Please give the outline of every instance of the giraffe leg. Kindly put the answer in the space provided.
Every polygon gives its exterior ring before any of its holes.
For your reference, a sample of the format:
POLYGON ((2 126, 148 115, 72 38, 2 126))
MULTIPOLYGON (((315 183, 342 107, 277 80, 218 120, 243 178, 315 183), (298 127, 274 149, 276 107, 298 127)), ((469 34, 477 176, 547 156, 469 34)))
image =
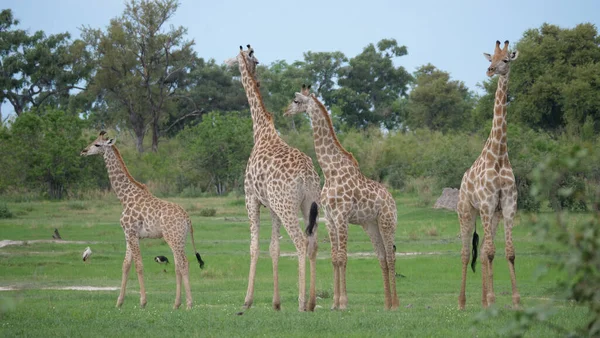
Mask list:
POLYGON ((250 244, 250 264, 248 286, 244 304, 244 308, 246 309, 250 308, 253 302, 254 288, 256 273, 256 269, 259 253, 259 241, 260 219, 260 206, 259 201, 247 195, 246 196, 246 206, 250 223, 250 233, 251 237, 250 244))
POLYGON ((280 233, 281 221, 278 217, 273 210, 271 210, 272 226, 272 230, 270 246, 270 255, 272 260, 273 276, 273 285, 274 283, 272 306, 273 304, 273 309, 279 311, 281 307, 279 287, 278 276, 278 262, 280 255, 280 244, 279 239, 280 233))
MULTIPOLYGON (((386 249, 377 223, 374 222, 364 225, 364 228, 368 235, 371 241, 380 264, 380 267, 382 272, 384 291, 384 301, 385 309, 390 309, 392 306, 392 299, 390 287, 390 280, 389 267, 387 259, 386 249)), ((391 248, 392 253, 394 248, 391 248)))
POLYGON ((146 304, 146 294, 144 282, 143 267, 143 263, 140 249, 139 244, 139 239, 135 238, 129 241, 128 244, 131 249, 131 253, 132 253, 135 264, 136 271, 140 287, 140 308, 144 308, 146 304))
MULTIPOLYGON (((177 262, 177 269, 179 272, 180 281, 182 279, 186 294, 186 309, 191 309, 193 303, 190 285, 189 276, 189 263, 187 258, 185 254, 185 249, 181 247, 177 253, 178 258, 176 262, 177 262)), ((180 297, 181 292, 179 290, 178 294, 178 298, 179 302, 177 304, 177 308, 181 304, 180 297)), ((178 288, 180 289, 181 282, 178 282, 178 288)))
MULTIPOLYGON (((511 281, 512 293, 513 308, 518 309, 520 301, 520 296, 517 289, 516 280, 515 270, 514 266, 515 258, 515 251, 512 236, 513 221, 514 213, 514 209, 507 207, 505 208, 503 205, 503 211, 505 238, 505 255, 508 262, 509 269, 511 281)), ((516 205, 516 202, 513 203, 516 205)), ((516 198, 516 192, 515 195, 516 198)))
MULTIPOLYGON (((316 262, 318 247, 318 239, 317 235, 318 221, 313 229, 312 235, 308 236, 308 241, 307 254, 309 259, 310 265, 310 275, 309 298, 307 304, 307 311, 314 311, 316 304, 316 262)), ((306 200, 305 201, 302 206, 302 212, 305 224, 308 225, 310 216, 310 212, 312 204, 312 201, 306 200)))
POLYGON ((337 255, 339 245, 338 240, 337 230, 334 224, 330 218, 326 216, 326 228, 327 228, 331 246, 331 258, 334 276, 333 284, 334 288, 333 303, 331 309, 334 310, 339 309, 339 300, 340 296, 339 285, 339 272, 337 260, 338 253, 337 255))
POLYGON ((118 309, 122 306, 124 299, 128 277, 130 271, 132 260, 132 255, 129 244, 127 244, 126 253, 123 263, 122 268, 122 278, 120 291, 116 306, 118 309))
POLYGON ((495 301, 495 297, 493 285, 493 262, 495 255, 495 250, 494 239, 498 223, 500 219, 500 213, 496 212, 492 212, 491 214, 482 215, 482 223, 484 223, 484 240, 482 260, 485 260, 486 267, 484 268, 485 276, 484 283, 487 294, 485 296, 487 302, 487 306, 493 305, 495 301))
POLYGON ((394 207, 394 219, 388 219, 387 223, 383 216, 379 223, 379 229, 383 242, 383 246, 386 257, 387 268, 389 279, 389 285, 391 301, 390 309, 397 309, 400 304, 397 293, 396 282, 396 257, 394 247, 396 226, 397 222, 395 215, 395 204, 394 207))
POLYGON ((468 264, 470 259, 472 237, 475 230, 476 210, 469 205, 467 211, 458 209, 462 247, 461 251, 462 271, 462 275, 460 292, 458 300, 459 302, 459 309, 464 311, 466 303, 466 281, 468 268, 468 264))
POLYGON ((175 301, 173 307, 174 310, 179 309, 179 308, 181 304, 181 287, 182 279, 179 267, 179 263, 177 255, 174 252, 175 275, 176 273, 176 290, 175 301))
MULTIPOLYGON (((296 249, 298 261, 298 307, 299 311, 306 311, 306 253, 308 242, 307 236, 304 233, 300 227, 297 214, 298 206, 285 210, 277 210, 278 213, 282 215, 281 220, 283 224, 294 243, 296 249)), ((293 205, 293 203, 282 203, 285 205, 293 205)))
POLYGON ((348 301, 346 286, 346 278, 347 256, 348 225, 348 222, 344 220, 344 221, 336 221, 336 227, 338 231, 338 236, 339 246, 337 254, 337 258, 339 273, 339 309, 344 311, 347 307, 348 301))

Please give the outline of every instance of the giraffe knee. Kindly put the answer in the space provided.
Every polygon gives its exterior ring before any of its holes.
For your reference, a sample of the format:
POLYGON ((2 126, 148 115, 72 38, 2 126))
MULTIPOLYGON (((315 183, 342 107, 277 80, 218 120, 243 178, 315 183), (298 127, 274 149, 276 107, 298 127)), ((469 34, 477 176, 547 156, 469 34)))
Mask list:
POLYGON ((515 257, 515 256, 513 253, 512 255, 508 255, 507 258, 510 263, 514 265, 515 257))

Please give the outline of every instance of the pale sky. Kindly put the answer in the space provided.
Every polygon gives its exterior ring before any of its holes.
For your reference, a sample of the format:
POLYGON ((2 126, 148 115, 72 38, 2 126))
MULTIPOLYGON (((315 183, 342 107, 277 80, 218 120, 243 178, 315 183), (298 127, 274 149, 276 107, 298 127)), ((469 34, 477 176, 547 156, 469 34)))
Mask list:
MULTIPOLYGON (((481 54, 485 52, 492 53, 496 40, 517 42, 528 28, 538 28, 545 22, 570 29, 580 23, 589 22, 600 26, 600 0, 510 0, 494 1, 472 0, 419 0, 415 1, 393 0, 344 1, 336 0, 308 0, 300 1, 278 0, 269 1, 263 0, 234 1, 230 0, 180 0, 180 7, 169 24, 188 28, 188 39, 195 39, 197 55, 206 59, 213 58, 219 63, 237 54, 240 45, 252 44, 259 62, 268 65, 277 60, 284 60, 290 63, 303 59, 303 53, 308 51, 319 52, 341 51, 349 58, 358 55, 368 43, 375 43, 384 38, 393 38, 408 48, 408 55, 395 59, 395 64, 404 66, 412 74, 419 66, 429 63, 450 74, 452 79, 461 80, 472 90, 477 90, 476 85, 486 79, 485 72, 489 64, 481 54)), ((0 0, 0 9, 11 8, 15 17, 21 21, 19 28, 34 31, 43 30, 47 35, 69 31, 74 39, 79 37, 81 25, 105 29, 111 19, 121 15, 125 7, 123 0, 0 0)), ((3 116, 13 110, 5 103, 2 108, 3 116)))

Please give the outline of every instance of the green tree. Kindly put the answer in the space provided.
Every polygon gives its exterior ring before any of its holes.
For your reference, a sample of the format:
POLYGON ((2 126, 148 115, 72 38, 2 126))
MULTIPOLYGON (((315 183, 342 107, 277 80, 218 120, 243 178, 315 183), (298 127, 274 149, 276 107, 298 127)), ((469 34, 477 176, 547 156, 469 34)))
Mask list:
POLYGON ((293 97, 294 93, 300 90, 302 84, 307 82, 308 77, 306 71, 302 62, 296 62, 292 64, 280 60, 272 63, 269 67, 259 65, 259 69, 257 71, 260 82, 260 90, 267 109, 275 115, 274 121, 277 128, 286 130, 299 128, 307 120, 306 116, 298 116, 283 118, 281 115, 293 97))
MULTIPOLYGON (((592 116, 594 120, 600 119, 600 38, 596 27, 588 22, 569 29, 564 29, 554 25, 544 24, 539 28, 527 30, 515 47, 519 52, 519 58, 511 67, 509 90, 509 121, 519 121, 535 129, 544 129, 550 131, 568 130, 579 133, 588 116, 592 116)), ((484 116, 489 116, 493 108, 493 100, 496 87, 496 79, 490 79, 482 85, 486 93, 477 106, 476 120, 481 121, 484 116)), ((600 131, 600 126, 595 126, 596 131, 600 131)))
POLYGON ((202 58, 194 57, 188 76, 182 81, 181 86, 187 88, 186 92, 174 94, 174 97, 177 103, 177 109, 171 112, 164 131, 168 135, 172 136, 183 129, 186 125, 194 125, 200 122, 203 114, 213 111, 240 111, 248 107, 247 99, 242 86, 239 82, 234 80, 234 76, 231 70, 223 65, 218 65, 214 59, 206 60, 202 58))
POLYGON ((473 96, 469 91, 462 81, 454 80, 450 80, 450 74, 440 70, 430 64, 419 67, 419 69, 414 73, 415 83, 409 95, 407 125, 412 129, 423 127, 444 132, 451 130, 465 129, 465 122, 469 120, 473 107, 473 96))
POLYGON ((408 84, 412 81, 412 77, 402 66, 396 67, 393 63, 394 59, 407 54, 407 47, 398 45, 396 39, 383 39, 375 45, 371 44, 364 48, 362 53, 350 59, 348 65, 341 68, 339 72, 338 84, 341 88, 335 92, 333 101, 340 107, 342 121, 355 128, 363 129, 372 124, 378 126, 382 125, 390 129, 397 127, 400 123, 400 117, 402 112, 397 110, 402 105, 398 103, 399 99, 407 94, 408 84))
POLYGON ((338 51, 334 52, 310 52, 304 53, 304 62, 303 67, 308 74, 308 84, 311 84, 314 91, 322 98, 322 102, 329 108, 334 102, 334 93, 337 82, 338 75, 341 70, 341 67, 348 61, 344 54, 338 51))
POLYGON ((98 68, 93 80, 94 95, 99 96, 113 104, 118 111, 125 113, 130 127, 134 130, 137 140, 136 145, 138 152, 143 152, 143 141, 148 124, 152 132, 152 150, 156 152, 161 129, 170 111, 175 109, 174 97, 183 94, 185 87, 179 85, 186 77, 195 55, 192 49, 194 42, 185 39, 188 30, 180 26, 176 28, 172 27, 165 31, 164 26, 174 15, 179 5, 176 0, 130 0, 122 16, 112 20, 106 32, 96 29, 82 28, 82 34, 92 49, 98 61, 98 68))
POLYGON ((31 111, 22 113, 11 126, 10 137, 6 139, 8 147, 6 150, 11 162, 10 166, 5 167, 6 175, 14 179, 12 186, 17 189, 24 188, 41 191, 45 195, 52 199, 61 199, 80 184, 86 172, 81 166, 79 153, 85 146, 85 141, 82 137, 82 130, 83 122, 76 116, 57 110, 40 111, 35 109, 31 111))
POLYGON ((10 9, 4 9, 0 14, 0 104, 7 100, 12 106, 18 117, 30 107, 38 107, 44 105, 60 106, 66 108, 70 93, 74 90, 83 90, 79 83, 85 82, 91 71, 94 64, 90 60, 90 53, 86 50, 84 42, 80 40, 70 41, 70 33, 64 33, 46 36, 43 31, 38 31, 30 36, 26 31, 15 28, 19 23, 10 9))
POLYGON ((246 163, 253 145, 252 132, 252 121, 249 115, 235 112, 224 114, 213 112, 204 115, 201 123, 195 126, 186 128, 176 136, 184 149, 181 155, 181 161, 190 182, 206 182, 215 189, 216 193, 220 195, 241 187, 246 163))

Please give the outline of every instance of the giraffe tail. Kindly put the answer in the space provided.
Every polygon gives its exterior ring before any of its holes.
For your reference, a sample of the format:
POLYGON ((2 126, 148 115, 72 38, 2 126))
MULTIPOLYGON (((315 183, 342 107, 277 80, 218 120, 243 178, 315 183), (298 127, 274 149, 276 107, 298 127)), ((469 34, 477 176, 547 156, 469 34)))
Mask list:
POLYGON ((472 243, 473 247, 472 252, 473 259, 472 260, 471 265, 473 272, 475 272, 476 262, 478 254, 479 235, 477 233, 475 228, 475 230, 473 236, 472 243))
POLYGON ((312 236, 317 222, 318 212, 318 206, 316 202, 312 202, 309 214, 309 222, 306 228, 306 233, 308 236, 312 236))
POLYGON ((191 221, 190 223, 190 230, 192 242, 193 250, 194 248, 195 255, 198 261, 199 265, 201 269, 204 267, 204 262, 196 249, 194 238, 193 226, 191 225, 191 221))

